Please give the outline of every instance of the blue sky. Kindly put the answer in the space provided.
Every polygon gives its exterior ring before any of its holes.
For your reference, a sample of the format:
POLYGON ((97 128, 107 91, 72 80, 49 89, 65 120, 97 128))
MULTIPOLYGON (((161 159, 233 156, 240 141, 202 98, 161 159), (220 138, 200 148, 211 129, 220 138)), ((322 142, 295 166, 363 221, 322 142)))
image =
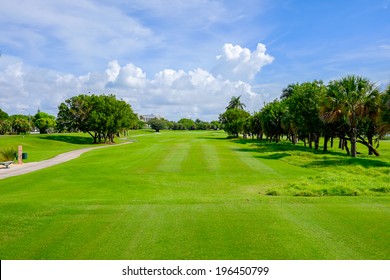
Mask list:
POLYGON ((68 0, 44 1, 1 0, 0 15, 0 108, 11 114, 34 114, 38 109, 56 115, 58 105, 67 98, 82 93, 113 93, 130 103, 138 114, 159 114, 171 120, 177 120, 183 117, 216 120, 232 96, 242 95, 242 99, 250 112, 259 110, 264 103, 279 97, 282 89, 291 83, 321 79, 326 82, 351 74, 361 75, 382 86, 390 83, 390 0, 303 1, 261 0, 222 1, 216 0, 134 0, 130 1, 68 0))

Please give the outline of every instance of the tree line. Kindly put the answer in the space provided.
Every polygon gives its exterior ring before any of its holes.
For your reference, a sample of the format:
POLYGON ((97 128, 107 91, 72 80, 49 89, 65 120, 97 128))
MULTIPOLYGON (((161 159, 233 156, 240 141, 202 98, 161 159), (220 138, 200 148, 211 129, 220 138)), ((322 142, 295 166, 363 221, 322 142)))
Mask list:
POLYGON ((240 101, 240 96, 232 98, 224 113, 220 114, 219 118, 225 131, 230 135, 235 136, 242 134, 246 138, 249 134, 262 140, 265 135, 269 141, 279 142, 283 135, 294 144, 302 140, 304 144, 318 151, 321 136, 323 139, 323 150, 327 151, 329 143, 333 145, 333 138, 339 138, 341 147, 346 149, 347 153, 356 158, 357 152, 356 147, 358 142, 366 146, 369 154, 379 155, 374 142, 379 140, 383 136, 390 131, 390 84, 385 91, 380 91, 375 85, 367 79, 359 76, 351 75, 330 82, 326 85, 321 81, 290 84, 283 90, 280 98, 264 105, 260 111, 251 114, 244 110, 245 105, 240 101))
MULTIPOLYGON (((219 115, 219 121, 205 122, 198 119, 194 121, 187 118, 174 122, 163 119, 156 119, 150 120, 148 125, 157 131, 162 129, 181 130, 201 130, 212 129, 216 130, 223 128, 228 134, 236 137, 241 134, 245 137, 251 136, 260 139, 266 138, 270 141, 279 142, 284 135, 294 144, 300 141, 312 148, 318 150, 320 145, 320 138, 324 139, 323 150, 327 151, 329 143, 333 145, 333 138, 339 138, 341 147, 346 149, 347 153, 356 158, 356 144, 360 143, 366 146, 370 154, 379 155, 374 142, 390 131, 390 84, 385 91, 381 91, 371 82, 365 78, 353 75, 329 82, 326 86, 322 81, 289 84, 282 92, 280 98, 264 105, 261 110, 252 114, 244 110, 245 104, 241 103, 240 96, 232 97, 224 113, 219 115)), ((39 111, 33 116, 16 115, 10 116, 0 109, 0 134, 19 134, 28 133, 33 129, 37 129, 40 133, 61 132, 82 132, 89 133, 96 143, 101 142, 113 142, 115 136, 130 129, 142 128, 144 124, 133 111, 130 105, 123 100, 119 100, 113 95, 89 95, 81 94, 66 100, 60 104, 57 117, 39 111)))
POLYGON ((68 99, 64 102, 60 104, 57 117, 51 115, 44 112, 39 111, 33 116, 16 115, 10 116, 0 109, 0 134, 27 134, 34 130, 36 130, 43 134, 54 132, 82 132, 90 134, 95 143, 102 142, 114 142, 114 137, 129 129, 137 128, 140 122, 137 115, 133 112, 131 106, 123 100, 119 100, 113 95, 88 95, 82 94, 68 99))
POLYGON ((119 100, 113 95, 89 95, 82 94, 72 97, 59 104, 57 117, 48 114, 44 112, 39 111, 33 116, 16 115, 10 116, 0 109, 0 134, 27 134, 33 131, 38 131, 42 134, 54 132, 82 132, 90 134, 95 143, 104 142, 114 142, 114 137, 131 129, 135 129, 142 128, 146 125, 158 131, 162 129, 181 130, 195 130, 220 129, 220 124, 218 121, 206 122, 199 119, 193 120, 186 118, 182 118, 178 122, 170 121, 161 118, 151 119, 147 125, 137 117, 139 116, 134 113, 130 105, 123 100, 119 100))
POLYGON ((148 125, 157 132, 158 132, 163 129, 176 130, 219 130, 221 126, 220 122, 218 121, 213 121, 209 122, 203 121, 199 119, 194 120, 187 118, 183 118, 176 122, 174 121, 170 121, 163 118, 154 118, 148 122, 148 125))
POLYGON ((55 117, 39 110, 34 116, 27 116, 19 114, 9 116, 7 113, 0 109, 0 135, 11 134, 26 134, 32 131, 38 131, 41 133, 49 133, 55 130, 56 124, 55 117))

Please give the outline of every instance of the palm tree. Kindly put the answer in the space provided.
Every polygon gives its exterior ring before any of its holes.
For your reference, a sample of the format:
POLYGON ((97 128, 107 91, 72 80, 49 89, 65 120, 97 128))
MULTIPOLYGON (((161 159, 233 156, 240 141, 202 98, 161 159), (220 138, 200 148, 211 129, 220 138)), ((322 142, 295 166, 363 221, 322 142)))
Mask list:
POLYGON ((243 109, 245 106, 245 104, 244 104, 240 101, 241 95, 237 97, 233 96, 230 101, 229 104, 226 108, 227 110, 230 109, 239 109, 243 110, 243 109))
POLYGON ((380 135, 383 136, 388 132, 390 132, 390 83, 387 88, 382 95, 382 104, 381 121, 381 125, 379 129, 380 135))
POLYGON ((356 145, 358 137, 358 125, 367 117, 368 117, 371 101, 376 98, 378 91, 374 84, 367 79, 362 77, 352 75, 343 78, 339 80, 330 82, 328 89, 328 93, 321 111, 321 118, 327 123, 332 123, 343 120, 347 123, 348 129, 347 134, 351 143, 351 156, 355 158, 357 153, 356 149, 356 145))

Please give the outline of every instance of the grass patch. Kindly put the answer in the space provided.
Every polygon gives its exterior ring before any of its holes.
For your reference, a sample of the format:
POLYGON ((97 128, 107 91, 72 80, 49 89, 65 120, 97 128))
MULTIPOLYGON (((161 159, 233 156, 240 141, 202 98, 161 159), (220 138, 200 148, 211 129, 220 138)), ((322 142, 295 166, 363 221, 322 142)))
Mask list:
MULTIPOLYGON (((266 194, 271 195, 314 196, 359 196, 363 195, 367 196, 388 195, 388 191, 390 179, 390 141, 382 141, 380 151, 382 155, 377 157, 361 154, 356 158, 352 158, 345 154, 341 150, 334 148, 327 153, 312 150, 300 144, 293 145, 289 142, 273 143, 269 143, 265 141, 259 142, 246 142, 242 139, 238 143, 245 146, 239 149, 244 151, 257 153, 256 157, 263 159, 269 159, 310 170, 316 171, 315 176, 311 176, 303 177, 297 181, 290 182, 283 186, 278 186, 267 190, 266 194)), ((363 150, 363 146, 358 146, 359 150, 363 150)))
MULTIPOLYGON (((151 133, 144 130, 125 137, 136 141, 132 144, 94 150, 74 160, 29 174, 1 180, 0 191, 0 259, 7 259, 322 259, 389 259, 390 204, 387 156, 372 159, 383 163, 366 164, 370 157, 362 157, 366 162, 349 162, 347 157, 335 151, 330 154, 313 153, 302 148, 295 150, 286 144, 283 151, 253 141, 249 142, 226 139, 224 132, 192 131, 151 133), (311 164, 321 159, 341 162, 336 166, 311 164), (356 190, 360 192, 358 196, 348 196, 346 192, 356 190), (334 195, 316 193, 326 190, 334 195)), ((46 156, 84 144, 32 137, 27 144, 35 144, 36 150, 46 149, 46 156)), ((382 144, 384 155, 387 148, 382 144)))

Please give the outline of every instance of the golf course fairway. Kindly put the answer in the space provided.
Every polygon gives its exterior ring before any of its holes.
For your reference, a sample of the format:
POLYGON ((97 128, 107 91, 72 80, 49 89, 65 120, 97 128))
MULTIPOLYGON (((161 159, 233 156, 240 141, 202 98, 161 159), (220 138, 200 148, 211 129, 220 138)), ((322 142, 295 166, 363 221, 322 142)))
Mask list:
MULTIPOLYGON (((128 136, 134 143, 90 151, 73 160, 27 174, 0 180, 0 259, 152 259, 156 260, 175 259, 223 260, 228 259, 301 259, 306 260, 315 259, 390 259, 390 196, 388 190, 390 183, 390 142, 383 143, 383 156, 358 158, 353 161, 340 151, 335 150, 328 155, 317 153, 302 147, 298 150, 280 142, 281 151, 273 150, 278 145, 264 146, 256 141, 227 139, 225 133, 218 131, 163 131, 157 134, 148 131, 128 136), (290 193, 291 189, 297 190, 300 186, 308 186, 299 195, 290 193), (332 195, 332 191, 342 188, 341 195, 332 195)), ((41 143, 61 143, 68 152, 72 144, 50 139, 42 139, 41 143)), ((30 151, 29 159, 35 155, 30 151)))

